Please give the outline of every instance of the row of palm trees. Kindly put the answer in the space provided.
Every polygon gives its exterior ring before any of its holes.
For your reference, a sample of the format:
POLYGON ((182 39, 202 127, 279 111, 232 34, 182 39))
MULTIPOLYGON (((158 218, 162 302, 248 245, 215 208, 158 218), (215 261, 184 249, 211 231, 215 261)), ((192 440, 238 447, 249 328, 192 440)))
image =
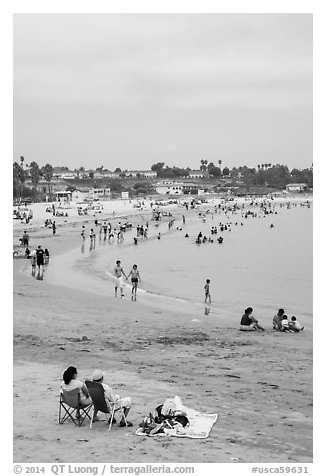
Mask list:
MULTIPOLYGON (((205 171, 206 171, 209 166, 213 166, 215 165, 211 162, 209 165, 208 162, 206 159, 201 159, 201 161, 200 170, 205 171)), ((222 165, 222 160, 220 159, 219 158, 218 162, 220 169, 222 165)))
POLYGON ((28 174, 31 179, 34 191, 36 191, 38 185, 42 176, 47 182, 48 184, 49 195, 51 192, 51 183, 53 176, 53 168, 50 164, 46 164, 45 166, 40 168, 36 162, 34 161, 29 164, 25 164, 25 171, 24 168, 24 163, 25 159, 23 155, 19 157, 19 163, 14 161, 13 168, 13 177, 14 181, 19 189, 19 195, 22 196, 23 194, 24 185, 26 180, 26 169, 28 166, 28 174))

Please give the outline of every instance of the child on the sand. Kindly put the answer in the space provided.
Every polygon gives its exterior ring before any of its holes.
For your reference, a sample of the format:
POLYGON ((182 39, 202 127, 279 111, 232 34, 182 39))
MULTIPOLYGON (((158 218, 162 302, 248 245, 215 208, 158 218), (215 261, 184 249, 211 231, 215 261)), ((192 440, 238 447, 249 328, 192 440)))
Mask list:
POLYGON ((36 256, 33 256, 32 258, 31 265, 32 269, 32 273, 33 277, 35 275, 36 267, 36 256))
POLYGON ((141 281, 139 272, 136 264, 134 264, 132 269, 127 277, 127 280, 131 275, 132 291, 132 300, 136 300, 137 289, 138 285, 141 281))
POLYGON ((285 315, 284 313, 283 318, 281 322, 281 331, 284 332, 290 332, 289 323, 287 315, 285 315))
POLYGON ((297 320, 295 316, 292 316, 291 319, 288 324, 291 331, 292 329, 294 332, 298 332, 303 330, 304 328, 297 320))

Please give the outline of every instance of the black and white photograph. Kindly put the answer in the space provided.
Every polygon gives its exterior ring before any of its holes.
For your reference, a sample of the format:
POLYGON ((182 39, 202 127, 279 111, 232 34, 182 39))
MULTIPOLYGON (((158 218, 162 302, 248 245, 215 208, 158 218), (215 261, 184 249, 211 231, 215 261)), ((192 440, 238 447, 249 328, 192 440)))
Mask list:
POLYGON ((176 465, 179 473, 193 474, 195 464, 255 465, 257 473, 265 463, 306 473, 313 460, 313 13, 76 13, 22 13, 13 13, 13 156, 12 160, 13 242, 13 463, 81 463, 81 473, 97 463, 176 465))

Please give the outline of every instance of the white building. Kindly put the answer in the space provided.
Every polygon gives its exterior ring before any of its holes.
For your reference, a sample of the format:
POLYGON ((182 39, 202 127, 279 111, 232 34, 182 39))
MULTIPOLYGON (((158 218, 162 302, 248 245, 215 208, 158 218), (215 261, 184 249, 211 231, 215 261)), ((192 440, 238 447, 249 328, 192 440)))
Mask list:
POLYGON ((61 174, 61 179, 68 180, 77 178, 77 174, 76 173, 68 172, 69 173, 65 173, 61 174))
POLYGON ((59 202, 65 202, 69 203, 71 201, 72 197, 72 192, 70 191, 57 191, 56 193, 55 191, 56 201, 59 202))
POLYGON ((148 170, 132 170, 134 171, 129 171, 125 172, 127 177, 140 177, 151 178, 155 178, 157 177, 157 173, 156 171, 148 170))
POLYGON ((190 171, 189 172, 189 178, 203 178, 208 176, 207 172, 200 170, 192 170, 190 171))
POLYGON ((110 196, 110 189, 108 188, 92 188, 89 190, 89 194, 88 198, 91 199, 96 199, 110 196))
POLYGON ((289 192, 299 192, 307 190, 308 187, 307 184, 303 183, 292 183, 287 185, 286 186, 286 190, 289 192))
POLYGON ((182 183, 174 182, 164 182, 156 184, 155 188, 157 193, 162 194, 175 195, 179 195, 183 194, 183 185, 182 183))
POLYGON ((86 200, 89 196, 89 189, 84 189, 77 189, 72 192, 72 201, 77 202, 82 202, 86 200))

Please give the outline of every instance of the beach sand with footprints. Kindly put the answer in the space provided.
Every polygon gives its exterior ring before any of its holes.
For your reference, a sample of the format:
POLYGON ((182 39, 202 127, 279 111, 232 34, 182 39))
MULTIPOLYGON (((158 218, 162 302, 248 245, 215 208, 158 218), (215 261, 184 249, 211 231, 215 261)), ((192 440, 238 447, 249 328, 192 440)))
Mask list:
MULTIPOLYGON (((116 207, 116 217, 112 219, 112 209, 97 216, 116 224, 127 219, 134 224, 132 231, 126 232, 124 243, 104 244, 97 234, 95 249, 89 251, 88 234, 82 251, 81 223, 89 230, 94 224, 94 216, 79 217, 73 214, 57 220, 57 234, 43 227, 44 217, 35 213, 29 228, 20 223, 14 223, 14 242, 15 246, 24 229, 29 230, 31 250, 40 244, 50 250, 51 257, 42 281, 32 278, 29 260, 14 258, 14 317, 13 333, 14 345, 14 462, 41 462, 184 462, 191 463, 312 462, 312 297, 308 242, 306 258, 297 261, 298 270, 287 270, 292 261, 286 262, 275 292, 273 286, 275 259, 261 263, 261 253, 269 252, 260 245, 257 233, 280 233, 291 219, 300 226, 308 219, 307 234, 311 233, 307 208, 298 206, 290 210, 278 207, 278 214, 258 219, 244 219, 240 214, 207 216, 206 224, 197 214, 219 203, 217 198, 214 203, 204 204, 198 209, 188 211, 173 205, 169 208, 175 218, 174 230, 167 230, 168 217, 161 221, 158 229, 150 220, 151 207, 136 212, 132 205, 116 207), (63 371, 70 365, 77 366, 79 379, 89 378, 95 368, 104 369, 108 383, 122 396, 131 396, 133 404, 129 419, 135 424, 132 428, 119 428, 114 424, 109 434, 105 421, 77 428, 69 421, 62 425, 58 424, 59 392, 63 371), (152 438, 136 436, 135 432, 141 419, 167 398, 179 395, 186 406, 207 413, 218 413, 219 417, 207 439, 198 440, 175 438, 169 436, 152 438), (131 300, 130 288, 126 286, 124 299, 114 297, 114 286, 111 274, 116 259, 121 259, 126 274, 137 262, 142 279, 136 302, 131 300), (305 331, 297 334, 272 331, 272 317, 279 307, 285 307, 291 316, 291 310, 305 326, 305 331), (224 234, 223 246, 216 243, 196 246, 194 233, 200 229, 207 234, 212 223, 231 221, 232 232, 224 234), (243 309, 251 304, 266 332, 243 333, 238 330, 243 309), (255 278, 246 270, 249 282, 244 283, 241 266, 247 267, 244 250, 242 263, 236 255, 247 242, 247 234, 256 236, 256 252, 251 257, 255 278), (140 240, 137 246, 132 245, 136 224, 150 221, 148 242, 140 240), (212 307, 205 313, 203 287, 208 276, 211 280, 212 307), (188 246, 188 268, 181 250, 188 246), (212 266, 208 256, 216 257, 219 266, 212 266), (307 274, 293 283, 292 274, 307 274), (182 214, 186 215, 186 225, 182 225, 182 214), (155 239, 160 229, 162 240, 155 239), (277 292, 282 302, 274 300, 277 292), (268 229, 271 220, 275 228, 268 229), (184 239, 186 228, 190 236, 184 239)), ((279 245, 270 239, 271 256, 277 255, 279 245)), ((283 250, 284 256, 294 260, 296 251, 283 250)))

